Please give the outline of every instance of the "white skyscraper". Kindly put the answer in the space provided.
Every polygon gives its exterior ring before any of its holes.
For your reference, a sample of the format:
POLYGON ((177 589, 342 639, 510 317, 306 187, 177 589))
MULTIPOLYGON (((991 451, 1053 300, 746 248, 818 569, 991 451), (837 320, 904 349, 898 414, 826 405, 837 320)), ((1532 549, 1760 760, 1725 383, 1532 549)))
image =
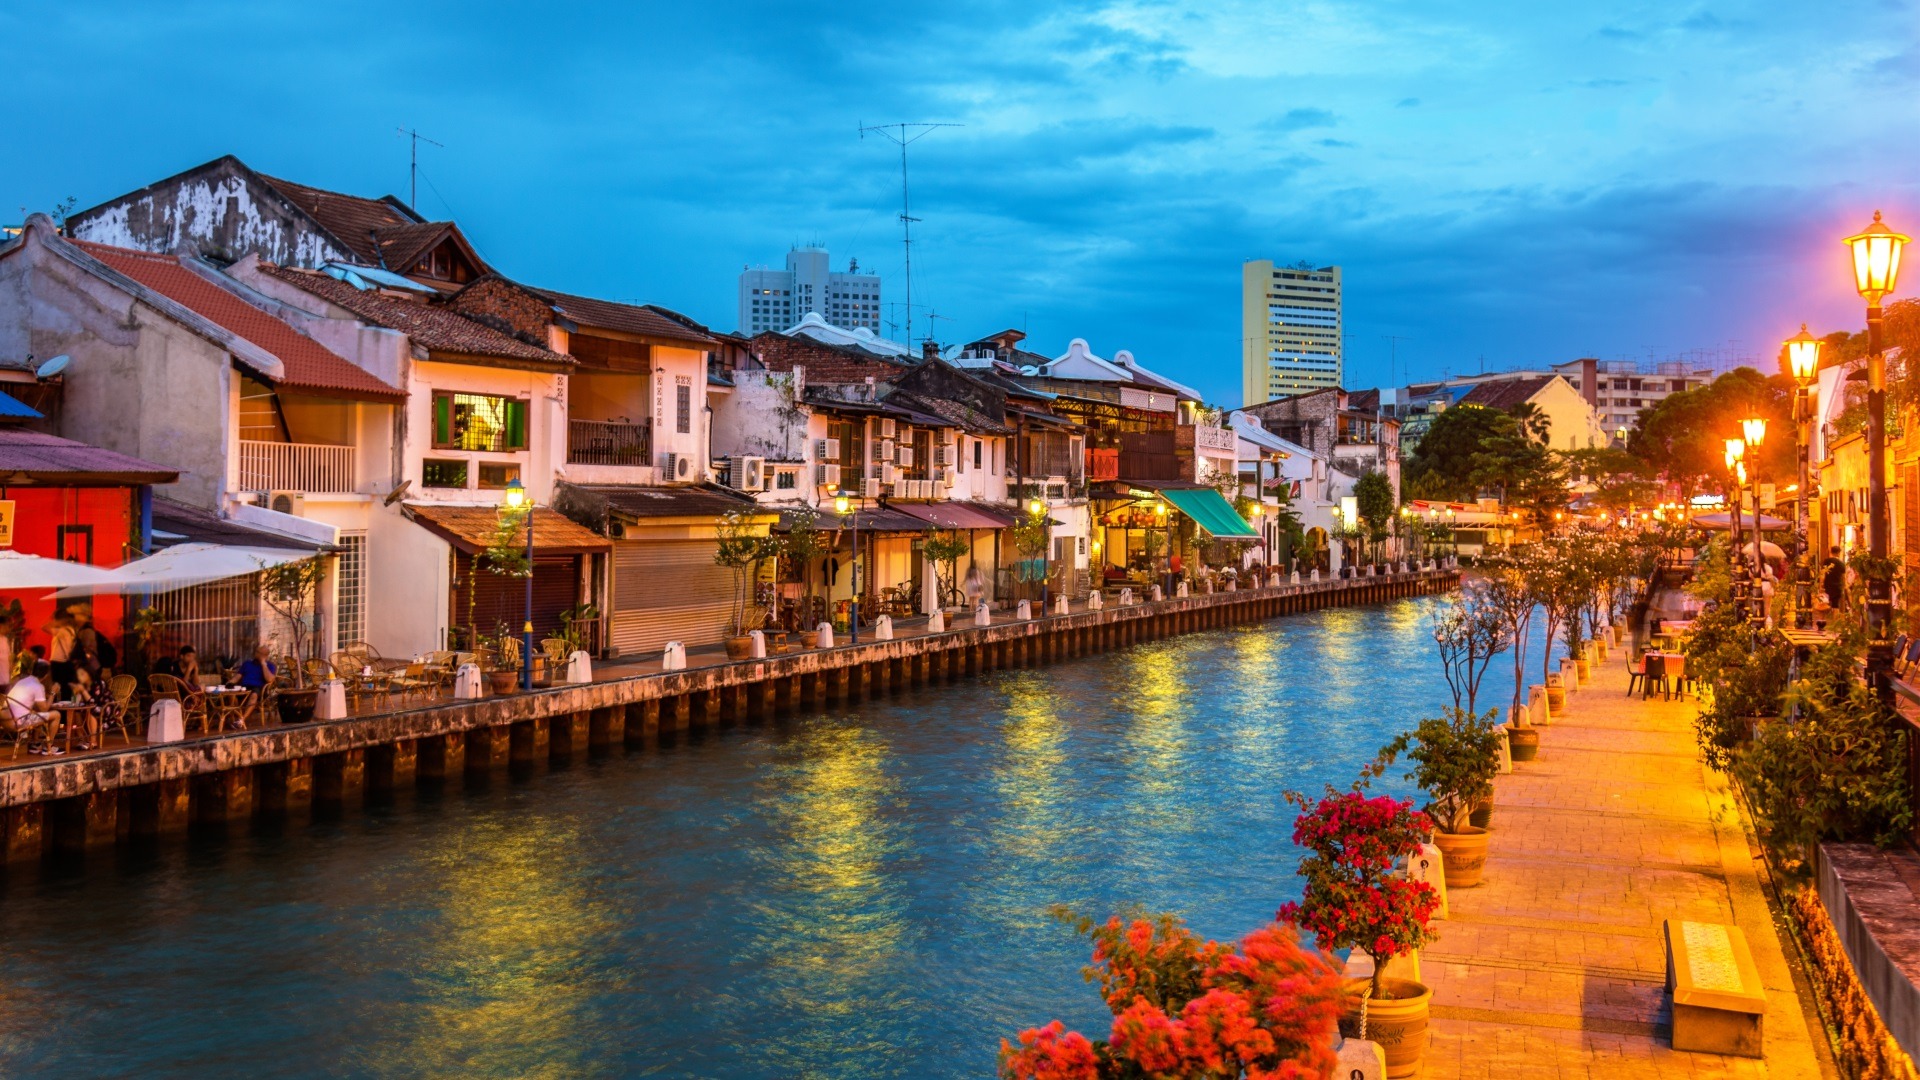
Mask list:
POLYGON ((739 332, 748 335, 789 329, 812 311, 829 323, 850 330, 864 327, 878 334, 881 322, 881 284, 879 276, 859 273, 856 260, 843 273, 829 270, 827 251, 821 247, 792 248, 786 258, 786 270, 744 269, 739 278, 739 332))

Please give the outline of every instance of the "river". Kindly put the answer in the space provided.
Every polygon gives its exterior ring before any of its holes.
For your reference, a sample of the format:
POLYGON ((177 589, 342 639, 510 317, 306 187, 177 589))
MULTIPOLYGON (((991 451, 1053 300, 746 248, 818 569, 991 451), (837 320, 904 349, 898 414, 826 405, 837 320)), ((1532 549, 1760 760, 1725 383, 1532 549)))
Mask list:
MULTIPOLYGON (((309 826, 209 839, 15 876, 0 895, 6 945, 0 965, 0 1076, 989 1077, 1001 1037, 1056 1017, 1098 1036, 1106 1014, 1079 974, 1088 946, 1045 914, 1057 902, 1100 916, 1129 901, 1182 913, 1204 934, 1238 937, 1298 893, 1284 790, 1347 782, 1381 743, 1448 701, 1426 625, 1432 598, 1316 613, 1166 640, 1036 670, 1009 671, 761 725, 732 728, 537 774, 414 796, 309 826)), ((1512 668, 1501 656, 1487 681, 1502 696, 1512 668)))

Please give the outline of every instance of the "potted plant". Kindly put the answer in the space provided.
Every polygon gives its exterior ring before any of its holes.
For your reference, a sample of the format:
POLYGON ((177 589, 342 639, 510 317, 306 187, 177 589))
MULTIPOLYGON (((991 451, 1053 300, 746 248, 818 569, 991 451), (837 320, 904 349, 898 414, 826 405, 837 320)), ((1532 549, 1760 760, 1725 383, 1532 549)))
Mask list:
POLYGON ((751 654, 751 632, 764 625, 764 612, 753 607, 754 586, 763 563, 778 554, 778 541, 766 533, 763 526, 755 521, 755 511, 743 507, 727 511, 716 528, 715 564, 729 571, 732 581, 732 602, 725 644, 730 660, 747 659, 751 654))
POLYGON ((495 636, 491 639, 493 663, 487 671, 491 690, 496 695, 512 694, 518 688, 519 676, 524 660, 524 642, 503 622, 497 625, 495 636))
POLYGON ((1537 728, 1524 721, 1524 717, 1516 713, 1513 720, 1506 725, 1511 760, 1517 763, 1536 760, 1540 743, 1540 733, 1537 728))
POLYGON ((957 591, 958 583, 957 562, 960 557, 971 553, 972 543, 957 530, 930 529, 926 538, 922 543, 922 555, 933 565, 939 602, 943 610, 961 611, 960 600, 957 591))
POLYGON ((779 551, 800 577, 802 594, 797 615, 797 634, 802 647, 813 648, 818 646, 818 622, 815 599, 814 563, 830 551, 832 545, 818 527, 818 515, 810 508, 802 508, 792 515, 787 533, 779 543, 779 551))
POLYGON ((1095 1042, 1055 1021, 1020 1033, 1017 1044, 1002 1040, 999 1075, 1007 1080, 1214 1080, 1227 1077, 1302 1077, 1330 1075, 1336 1063, 1330 1044, 1343 1004, 1343 981, 1330 958, 1302 948, 1294 928, 1278 923, 1265 926, 1232 945, 1201 939, 1172 915, 1113 917, 1101 925, 1056 908, 1056 916, 1073 922, 1094 944, 1092 964, 1084 970, 1088 981, 1096 983, 1114 1019, 1107 1039, 1095 1042))
POLYGON ((317 705, 317 687, 308 687, 304 670, 313 631, 313 609, 317 588, 325 579, 328 568, 324 558, 314 557, 263 567, 252 576, 260 599, 279 617, 292 641, 290 677, 293 685, 275 694, 275 706, 282 724, 304 723, 311 720, 317 705))
POLYGON ((1426 1047, 1431 990, 1422 983, 1385 976, 1389 960, 1423 947, 1433 936, 1428 924, 1439 905, 1438 892, 1428 883, 1409 880, 1397 867, 1399 859, 1416 855, 1432 821, 1406 801, 1365 795, 1356 783, 1354 790, 1339 791, 1329 786, 1326 795, 1315 802, 1295 791, 1284 796, 1298 808, 1292 839, 1310 852, 1299 864, 1305 883, 1301 900, 1283 905, 1278 916, 1314 934, 1323 950, 1364 948, 1375 960, 1372 978, 1346 980, 1340 1029, 1345 1036, 1366 1038, 1382 1046, 1389 1078, 1410 1076, 1418 1071, 1426 1047))
POLYGON ((1446 707, 1443 717, 1422 719, 1414 731, 1404 733, 1381 749, 1378 762, 1383 769, 1403 754, 1415 765, 1406 775, 1427 793, 1430 801, 1426 809, 1436 826, 1433 841, 1443 854, 1446 883, 1449 889, 1473 887, 1481 882, 1490 832, 1471 823, 1472 812, 1493 793, 1492 781, 1498 770, 1498 735, 1493 724, 1498 712, 1490 709, 1484 716, 1456 707, 1446 707))

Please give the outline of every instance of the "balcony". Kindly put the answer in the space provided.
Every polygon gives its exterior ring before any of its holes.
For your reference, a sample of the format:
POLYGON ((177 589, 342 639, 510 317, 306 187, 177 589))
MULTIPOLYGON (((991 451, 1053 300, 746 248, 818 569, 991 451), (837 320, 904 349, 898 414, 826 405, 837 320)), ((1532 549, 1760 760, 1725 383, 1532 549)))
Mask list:
POLYGON ((1086 475, 1088 480, 1094 482, 1112 481, 1118 479, 1120 474, 1120 450, 1112 448, 1090 448, 1085 449, 1086 475))
POLYGON ((650 426, 646 424, 574 419, 569 421, 568 462, 587 465, 646 466, 651 464, 650 426))
POLYGON ((1176 451, 1176 438, 1173 429, 1161 429, 1155 431, 1136 433, 1123 433, 1119 459, 1119 479, 1138 482, 1178 481, 1192 479, 1192 466, 1183 469, 1182 460, 1176 451))
POLYGON ((1231 429, 1211 424, 1183 424, 1175 428, 1177 446, 1182 449, 1194 451, 1206 457, 1233 457, 1236 452, 1236 439, 1231 429))
POLYGON ((357 486, 357 452, 354 446, 241 440, 239 444, 240 460, 238 488, 244 491, 292 491, 310 494, 354 493, 357 486))

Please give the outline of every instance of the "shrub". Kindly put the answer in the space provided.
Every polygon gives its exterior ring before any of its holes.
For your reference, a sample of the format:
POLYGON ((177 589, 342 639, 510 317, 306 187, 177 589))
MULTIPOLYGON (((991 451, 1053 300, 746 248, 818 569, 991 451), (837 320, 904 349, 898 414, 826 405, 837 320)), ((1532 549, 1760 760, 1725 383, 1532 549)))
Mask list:
POLYGON ((1483 717, 1456 707, 1446 707, 1444 717, 1422 719, 1414 731, 1404 733, 1381 749, 1378 760, 1384 768, 1404 753, 1415 765, 1406 775, 1430 796, 1426 811, 1449 833, 1465 832, 1472 809, 1493 793, 1493 778, 1498 772, 1499 736, 1496 725, 1499 709, 1490 709, 1483 717))

